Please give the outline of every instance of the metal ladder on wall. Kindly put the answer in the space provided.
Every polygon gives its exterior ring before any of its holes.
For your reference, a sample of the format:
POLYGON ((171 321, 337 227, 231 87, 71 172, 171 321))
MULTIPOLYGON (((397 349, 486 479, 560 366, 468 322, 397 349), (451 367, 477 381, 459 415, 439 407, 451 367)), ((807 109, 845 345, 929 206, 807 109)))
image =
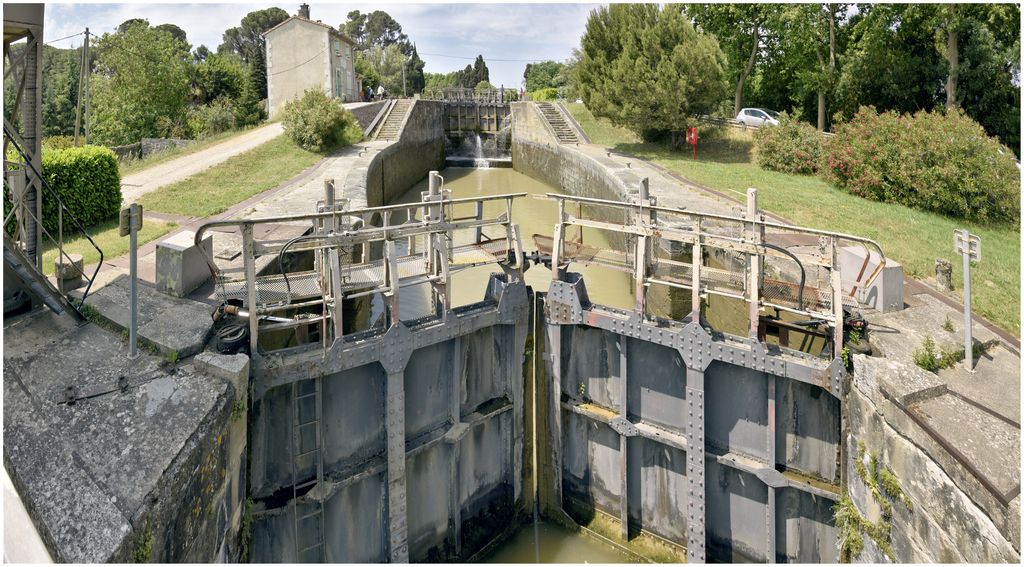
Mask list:
POLYGON ((292 383, 293 417, 292 446, 293 512, 296 561, 306 563, 321 563, 327 561, 324 543, 324 521, 323 500, 319 491, 323 489, 322 427, 322 389, 320 377, 296 382, 292 383), (312 465, 315 475, 307 480, 299 480, 312 465), (300 494, 305 496, 300 504, 300 494))

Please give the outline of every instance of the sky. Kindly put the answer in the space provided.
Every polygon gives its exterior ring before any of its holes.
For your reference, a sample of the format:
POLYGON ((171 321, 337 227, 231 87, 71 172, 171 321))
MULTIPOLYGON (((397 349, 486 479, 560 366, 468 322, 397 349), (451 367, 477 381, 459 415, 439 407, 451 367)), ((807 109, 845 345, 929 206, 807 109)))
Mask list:
MULTIPOLYGON (((386 11, 402 25, 403 30, 416 45, 427 72, 448 72, 464 68, 479 54, 483 55, 489 69, 491 84, 520 88, 525 67, 530 60, 566 60, 579 45, 589 13, 598 4, 565 4, 407 3, 375 2, 371 3, 310 3, 311 18, 335 26, 344 22, 349 11, 371 12, 378 9, 386 11)), ((88 26, 92 34, 111 32, 122 22, 131 18, 146 18, 152 26, 171 22, 184 30, 193 48, 203 44, 213 51, 220 44, 224 30, 239 25, 241 18, 250 11, 276 6, 294 15, 302 1, 293 2, 180 4, 108 3, 73 4, 46 3, 44 40, 50 42, 81 32, 88 26)), ((81 45, 82 35, 52 43, 53 46, 64 48, 81 45)))

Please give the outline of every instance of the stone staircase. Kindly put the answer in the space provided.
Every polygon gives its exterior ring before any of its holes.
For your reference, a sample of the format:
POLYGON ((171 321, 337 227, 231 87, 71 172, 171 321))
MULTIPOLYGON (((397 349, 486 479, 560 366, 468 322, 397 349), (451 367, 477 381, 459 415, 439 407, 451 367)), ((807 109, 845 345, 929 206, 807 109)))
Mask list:
POLYGON ((401 128, 407 114, 413 103, 413 99, 398 99, 381 125, 377 130, 374 139, 377 140, 397 140, 400 134, 401 128))
POLYGON ((537 106, 545 120, 546 120, 560 143, 579 143, 580 141, 576 131, 567 121, 560 109, 550 102, 536 102, 537 106))

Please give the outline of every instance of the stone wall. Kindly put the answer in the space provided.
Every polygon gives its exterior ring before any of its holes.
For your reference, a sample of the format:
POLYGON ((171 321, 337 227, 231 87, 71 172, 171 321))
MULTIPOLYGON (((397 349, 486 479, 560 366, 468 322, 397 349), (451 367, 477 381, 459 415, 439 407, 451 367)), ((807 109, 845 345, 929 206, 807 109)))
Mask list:
POLYGON ((110 147, 120 160, 129 159, 140 159, 148 156, 152 154, 176 147, 183 147, 190 144, 195 140, 181 139, 144 138, 138 142, 121 146, 110 147))
POLYGON ((886 359, 855 355, 854 360, 855 371, 847 398, 847 428, 845 433, 848 494, 862 519, 874 523, 885 521, 892 527, 888 545, 891 555, 887 557, 881 545, 865 533, 863 551, 852 559, 858 562, 1020 562, 1020 496, 1016 496, 1008 505, 1001 504, 957 461, 894 402, 898 402, 905 407, 918 403, 944 386, 922 369, 886 359), (880 468, 892 471, 906 500, 888 498, 891 519, 884 519, 884 505, 857 469, 870 470, 872 457, 880 468), (862 460, 862 467, 857 466, 857 458, 862 460))
POLYGON ((399 140, 380 149, 369 148, 364 158, 351 169, 344 182, 344 195, 350 195, 354 192, 366 195, 366 206, 373 207, 390 204, 427 175, 429 171, 442 169, 444 165, 444 153, 445 137, 442 123, 443 113, 443 103, 431 101, 415 100, 403 124, 399 140))
POLYGON ((349 110, 354 116, 360 125, 361 129, 368 134, 367 129, 371 123, 381 110, 387 103, 387 101, 379 101, 361 105, 354 108, 349 108, 349 110))

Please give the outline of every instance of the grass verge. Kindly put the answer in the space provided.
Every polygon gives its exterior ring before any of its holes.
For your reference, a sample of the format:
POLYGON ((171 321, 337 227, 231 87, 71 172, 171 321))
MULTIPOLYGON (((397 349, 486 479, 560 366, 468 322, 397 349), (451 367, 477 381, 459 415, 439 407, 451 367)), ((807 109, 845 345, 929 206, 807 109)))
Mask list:
POLYGON ((946 258, 952 261, 955 290, 962 290, 962 260, 953 253, 953 229, 966 228, 981 237, 983 244, 983 262, 972 266, 972 306, 975 311, 1020 338, 1020 230, 1011 226, 980 225, 898 205, 866 200, 836 188, 817 177, 786 174, 762 170, 753 163, 751 133, 735 130, 725 130, 705 137, 698 145, 696 161, 688 151, 674 152, 661 144, 640 142, 634 134, 595 117, 581 104, 566 104, 568 108, 594 142, 656 163, 696 183, 734 195, 742 201, 748 187, 757 187, 760 207, 803 226, 863 236, 878 241, 887 256, 901 263, 907 275, 922 279, 933 276, 935 258, 946 258))
MULTIPOLYGON (((92 227, 88 231, 96 243, 103 251, 105 261, 127 254, 129 247, 129 237, 119 237, 118 220, 114 219, 92 227)), ((64 242, 64 252, 69 253, 77 253, 83 256, 84 265, 88 266, 99 261, 99 255, 86 238, 80 234, 64 242)), ((164 235, 177 226, 175 223, 145 219, 142 230, 138 233, 138 245, 140 246, 164 235)), ((44 274, 52 275, 54 271, 54 261, 57 257, 59 252, 56 246, 49 246, 44 250, 43 263, 44 274)), ((91 275, 90 271, 86 269, 87 275, 91 275)))
POLYGON ((254 126, 239 130, 232 130, 197 140, 184 147, 175 147, 155 153, 141 159, 131 159, 119 162, 119 172, 122 177, 136 173, 143 170, 179 157, 192 154, 209 148, 224 141, 246 133, 259 126, 254 126))
POLYGON ((325 155, 304 150, 295 145, 285 134, 252 149, 232 157, 224 162, 191 177, 161 188, 140 198, 139 202, 146 210, 191 217, 205 217, 222 212, 233 205, 276 186, 322 159, 325 155))

